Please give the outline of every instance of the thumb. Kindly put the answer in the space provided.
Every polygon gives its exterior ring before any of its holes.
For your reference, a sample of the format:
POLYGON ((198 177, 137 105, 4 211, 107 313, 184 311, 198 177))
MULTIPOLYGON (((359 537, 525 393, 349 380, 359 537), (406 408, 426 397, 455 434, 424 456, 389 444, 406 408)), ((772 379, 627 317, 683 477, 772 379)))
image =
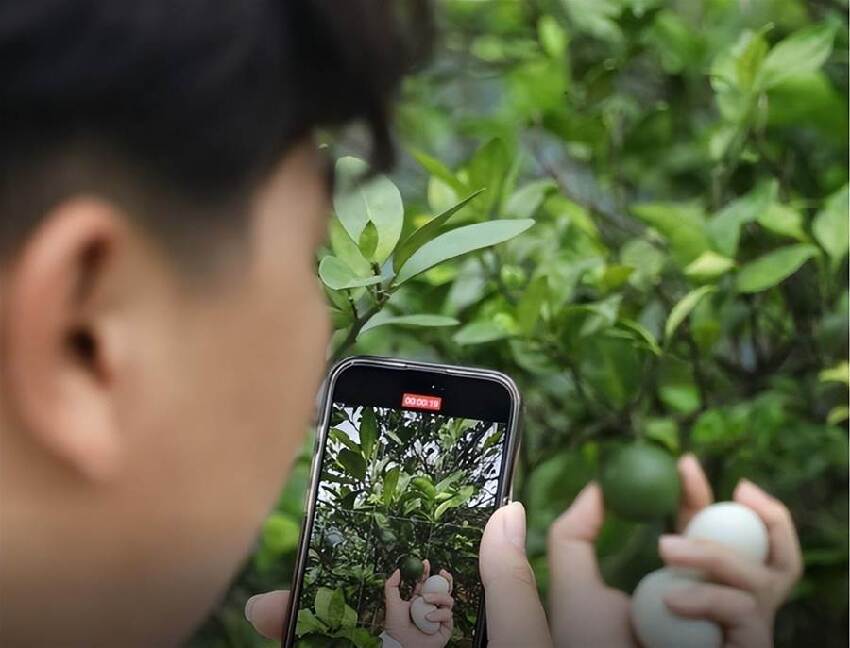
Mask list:
POLYGON ((245 608, 245 616, 258 633, 269 639, 280 639, 283 633, 284 620, 289 600, 289 591, 280 590, 256 595, 248 599, 245 608))
POLYGON ((604 509, 602 493, 598 485, 591 483, 580 492, 569 509, 560 516, 551 526, 549 534, 549 557, 551 576, 551 601, 556 602, 566 600, 572 595, 581 596, 591 589, 604 586, 598 566, 595 550, 595 541, 604 521, 604 509))
POLYGON ((485 592, 488 644, 489 648, 512 648, 516 646, 527 646, 531 648, 548 648, 552 646, 546 616, 538 595, 534 574, 525 555, 525 511, 520 503, 516 502, 495 511, 486 525, 480 547, 480 569, 485 592))
POLYGON ((396 569, 384 583, 384 592, 386 605, 389 606, 401 601, 400 588, 401 581, 400 570, 396 569))

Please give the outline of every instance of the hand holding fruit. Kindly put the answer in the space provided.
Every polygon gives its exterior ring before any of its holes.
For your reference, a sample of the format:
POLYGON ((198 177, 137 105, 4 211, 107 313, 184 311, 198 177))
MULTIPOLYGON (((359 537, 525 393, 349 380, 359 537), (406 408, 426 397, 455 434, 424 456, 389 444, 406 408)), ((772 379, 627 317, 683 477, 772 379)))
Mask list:
MULTIPOLYGON (((624 592, 605 586, 596 559, 595 543, 605 517, 602 490, 595 484, 589 484, 549 530, 550 630, 537 594, 534 575, 525 555, 525 514, 518 502, 499 509, 487 523, 481 545, 480 568, 485 588, 489 645, 496 648, 533 647, 585 648, 636 647, 630 620, 632 601, 624 592)), ((661 538, 660 551, 669 568, 700 572, 709 583, 691 584, 663 602, 674 614, 721 625, 725 648, 765 648, 771 644, 772 618, 801 573, 801 553, 791 518, 785 506, 745 480, 734 492, 734 501, 754 511, 766 526, 770 543, 765 564, 752 563, 705 536, 686 538, 676 536, 661 538)), ((387 615, 385 627, 404 646, 444 647, 451 638, 451 610, 434 612, 449 615, 435 635, 422 634, 410 619, 410 603, 402 600, 398 588, 402 575, 397 569, 385 584, 387 615)), ((687 455, 677 465, 682 497, 678 496, 678 529, 685 529, 697 513, 713 503, 712 491, 696 459, 687 455)), ((288 592, 278 591, 252 598, 245 613, 258 630, 267 637, 280 637, 288 592)), ((660 460, 649 462, 649 476, 671 484, 660 460)), ((446 596, 445 605, 432 598, 431 603, 451 608, 451 595, 423 594, 423 598, 446 596)), ((431 575, 427 559, 423 564, 421 584, 431 575)), ((451 587, 451 575, 441 572, 451 587)), ((627 497, 624 501, 644 505, 627 497)))
MULTIPOLYGON (((644 577, 633 594, 631 617, 636 634, 645 648, 664 648, 678 646, 693 648, 722 648, 723 634, 719 624, 701 619, 688 619, 675 614, 666 603, 666 599, 675 600, 678 592, 704 580, 709 575, 698 569, 676 569, 667 568, 657 570, 644 577)), ((676 536, 667 536, 667 544, 686 542, 690 540, 713 542, 723 547, 740 561, 747 561, 755 565, 763 564, 768 552, 768 537, 766 528, 760 518, 750 509, 734 502, 725 502, 708 506, 693 517, 684 532, 684 540, 676 536)))
POLYGON ((430 576, 430 564, 428 560, 418 561, 415 570, 413 560, 407 558, 400 567, 385 581, 385 631, 405 648, 442 648, 450 640, 453 627, 452 609, 454 601, 451 596, 452 576, 445 570, 441 570, 439 575, 430 576), (410 602, 403 600, 399 588, 404 574, 406 580, 415 580, 417 584, 410 602))
POLYGON ((802 574, 801 550, 790 514, 784 505, 744 479, 735 490, 734 501, 755 512, 766 527, 768 541, 766 550, 759 549, 755 540, 730 548, 730 537, 724 538, 716 532, 721 530, 719 525, 714 526, 715 534, 706 533, 705 521, 696 517, 691 520, 693 530, 688 537, 666 536, 660 540, 660 552, 667 565, 674 568, 696 570, 710 583, 696 585, 671 597, 666 601, 671 610, 683 617, 709 619, 724 627, 725 646, 746 648, 772 645, 772 630, 775 613, 802 574), (747 543, 752 550, 748 557, 742 550, 747 543))
MULTIPOLYGON (((784 505, 744 480, 735 491, 734 500, 755 512, 767 528, 769 547, 766 564, 756 563, 704 535, 696 537, 665 536, 660 542, 660 553, 669 568, 699 571, 708 583, 688 583, 663 603, 678 616, 720 624, 725 648, 763 648, 771 645, 773 616, 801 573, 800 549, 790 515, 784 505)), ((597 565, 594 544, 604 518, 603 496, 598 486, 590 484, 576 499, 570 509, 557 520, 550 531, 550 615, 555 643, 559 646, 635 646, 630 618, 632 602, 626 595, 604 584, 597 565)), ((682 486, 678 517, 679 529, 685 529, 695 515, 710 505, 713 499, 709 485, 697 461, 689 455, 678 462, 678 473, 682 486)), ((659 479, 664 479, 663 470, 651 471, 659 479)), ((696 521, 697 530, 703 525, 696 521)))

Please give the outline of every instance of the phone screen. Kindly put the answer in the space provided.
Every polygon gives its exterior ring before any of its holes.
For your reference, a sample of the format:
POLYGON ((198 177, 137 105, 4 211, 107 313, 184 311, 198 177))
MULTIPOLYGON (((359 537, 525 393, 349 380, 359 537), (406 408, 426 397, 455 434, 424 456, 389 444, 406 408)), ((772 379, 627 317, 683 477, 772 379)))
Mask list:
POLYGON ((365 366, 338 383, 332 393, 328 422, 318 461, 319 476, 297 595, 294 640, 296 646, 354 646, 361 648, 402 645, 406 648, 478 645, 483 592, 478 569, 478 550, 485 524, 504 496, 511 402, 506 389, 492 382, 460 377, 406 372, 393 377, 391 370, 365 366))

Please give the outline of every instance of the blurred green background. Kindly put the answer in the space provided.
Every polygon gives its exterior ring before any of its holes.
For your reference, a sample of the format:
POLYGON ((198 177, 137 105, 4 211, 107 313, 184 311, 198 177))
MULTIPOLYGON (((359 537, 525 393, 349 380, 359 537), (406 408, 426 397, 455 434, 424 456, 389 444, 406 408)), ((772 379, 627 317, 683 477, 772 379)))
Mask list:
MULTIPOLYGON (((406 82, 397 117, 402 162, 390 180, 378 178, 365 191, 386 209, 376 222, 356 225, 356 206, 340 197, 322 270, 335 327, 334 354, 371 353, 492 367, 514 375, 526 398, 525 431, 516 495, 529 511, 529 551, 543 591, 547 588, 544 542, 547 525, 598 472, 598 459, 611 445, 642 437, 677 454, 692 450, 702 459, 719 498, 728 498, 737 480, 745 475, 787 502, 799 527, 807 574, 777 619, 776 646, 846 646, 848 615, 848 362, 848 88, 846 0, 442 0, 437 3, 439 34, 432 62, 406 82), (416 239, 408 235, 431 221, 416 239)), ((235 585, 191 645, 214 647, 275 645, 255 637, 241 614, 248 595, 289 585, 310 456, 304 453, 235 585)), ((608 581, 629 592, 642 575, 659 565, 654 543, 667 521, 637 525, 609 516, 598 547, 608 581)), ((339 166, 343 178, 359 165, 350 158, 339 166)), ((358 152, 356 134, 337 154, 358 152)))

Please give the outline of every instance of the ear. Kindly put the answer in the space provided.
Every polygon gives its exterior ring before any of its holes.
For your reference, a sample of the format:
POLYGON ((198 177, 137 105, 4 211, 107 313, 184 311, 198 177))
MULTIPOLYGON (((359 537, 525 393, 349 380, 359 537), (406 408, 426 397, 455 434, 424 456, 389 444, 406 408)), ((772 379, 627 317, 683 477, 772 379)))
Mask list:
POLYGON ((2 357, 5 398, 16 425, 45 451, 87 479, 101 481, 114 477, 121 465, 122 438, 117 429, 114 408, 114 371, 120 347, 111 327, 116 268, 125 252, 128 235, 127 221, 120 210, 105 201, 79 198, 68 201, 49 212, 12 260, 4 279, 5 306, 2 310, 2 357))

